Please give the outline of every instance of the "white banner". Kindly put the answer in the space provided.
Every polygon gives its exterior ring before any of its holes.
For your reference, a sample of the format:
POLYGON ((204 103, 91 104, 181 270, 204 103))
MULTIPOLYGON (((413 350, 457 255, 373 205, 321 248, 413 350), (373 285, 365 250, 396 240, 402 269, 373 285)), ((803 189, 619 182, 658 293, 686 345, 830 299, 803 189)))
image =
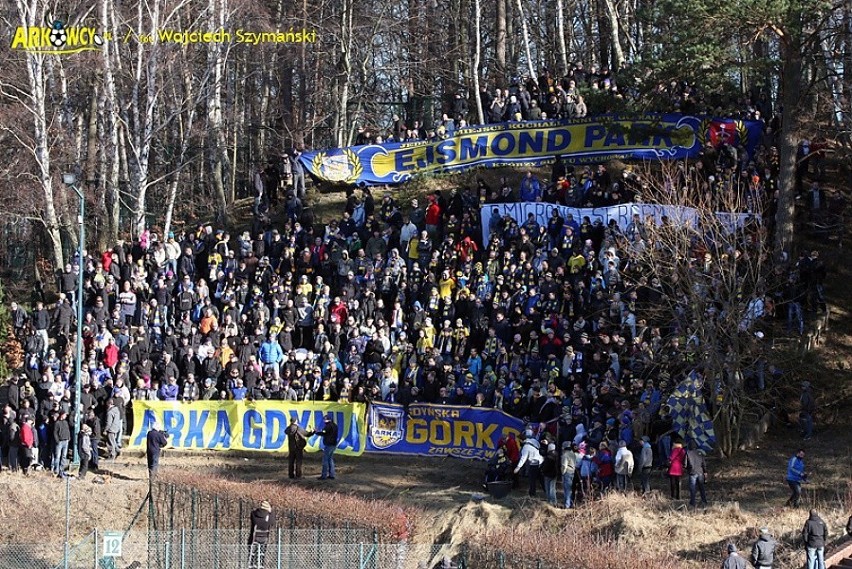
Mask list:
MULTIPOLYGON (((487 204, 481 207, 481 214, 483 237, 483 243, 488 243, 490 222, 495 213, 501 217, 509 214, 520 226, 525 223, 530 213, 534 215, 538 224, 546 227, 554 209, 558 210, 561 216, 566 220, 570 213, 577 224, 582 223, 583 218, 588 216, 592 223, 599 219, 606 226, 613 219, 623 231, 632 220, 634 214, 638 214, 643 221, 652 216, 658 224, 665 215, 675 224, 694 223, 698 220, 698 212, 694 208, 673 205, 629 203, 597 208, 577 208, 542 202, 521 202, 516 203, 487 204)), ((741 226, 749 219, 753 218, 760 222, 760 216, 748 213, 738 213, 716 212, 715 214, 723 226, 732 231, 741 226)))

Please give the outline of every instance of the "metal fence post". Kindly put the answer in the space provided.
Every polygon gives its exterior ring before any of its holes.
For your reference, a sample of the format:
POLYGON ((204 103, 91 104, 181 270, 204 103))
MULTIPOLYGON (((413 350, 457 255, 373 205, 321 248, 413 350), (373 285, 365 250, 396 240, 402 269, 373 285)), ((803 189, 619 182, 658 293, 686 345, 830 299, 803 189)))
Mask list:
POLYGON ((538 569, 542 569, 542 560, 539 558, 538 557, 536 564, 536 568, 538 569))
POLYGON ((164 565, 165 569, 171 569, 171 562, 170 564, 171 559, 170 542, 166 541, 164 545, 165 561, 164 565))
POLYGON ((360 542, 359 547, 359 569, 364 569, 364 544, 360 542))
MULTIPOLYGON (((170 534, 174 532, 174 528, 175 496, 176 489, 174 484, 170 484, 170 520, 169 528, 170 534)), ((170 539, 172 538, 170 535, 170 539)))
POLYGON ((280 525, 277 529, 277 556, 276 565, 277 569, 281 569, 282 565, 282 555, 281 551, 282 545, 282 538, 280 525))
POLYGON ((186 569, 186 547, 185 532, 186 532, 185 528, 181 528, 181 543, 180 560, 181 558, 180 565, 180 569, 186 569))
POLYGON ((289 569, 293 568, 294 541, 296 521, 295 512, 292 508, 290 511, 289 509, 290 529, 290 535, 288 551, 288 565, 289 569))
POLYGON ((317 520, 317 535, 316 542, 317 560, 320 568, 324 567, 323 566, 322 559, 323 557, 321 549, 322 539, 322 524, 320 520, 317 520))
POLYGON ((218 534, 219 520, 219 499, 218 494, 214 496, 214 518, 213 522, 214 526, 214 541, 215 545, 214 562, 214 567, 218 569, 219 563, 219 538, 218 534))
POLYGON ((505 556, 503 552, 499 550, 498 555, 498 557, 499 569, 504 569, 505 567, 505 556))
POLYGON ((98 530, 96 527, 93 531, 93 569, 98 569, 98 530))

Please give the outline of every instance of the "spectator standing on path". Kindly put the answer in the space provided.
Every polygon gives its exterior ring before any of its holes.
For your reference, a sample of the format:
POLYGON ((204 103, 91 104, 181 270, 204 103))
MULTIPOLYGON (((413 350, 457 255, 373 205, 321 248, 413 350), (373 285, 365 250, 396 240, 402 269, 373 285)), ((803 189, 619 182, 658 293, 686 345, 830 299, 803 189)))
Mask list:
POLYGON ((91 459, 93 454, 93 450, 91 438, 92 430, 85 422, 81 427, 78 437, 78 450, 80 463, 78 477, 81 480, 85 479, 91 459))
POLYGON ((681 442, 677 440, 674 444, 668 459, 668 468, 667 472, 670 480, 670 495, 672 499, 679 500, 680 498, 681 481, 684 471, 686 453, 681 442))
POLYGON ((707 503, 705 490, 706 476, 706 462, 703 450, 698 449, 695 441, 690 441, 689 445, 689 449, 686 454, 686 461, 687 473, 689 477, 690 506, 695 508, 696 502, 696 492, 700 493, 702 507, 706 507, 707 503))
POLYGON ((804 449, 799 449, 795 455, 788 460, 786 479, 791 490, 791 495, 785 505, 793 507, 798 507, 801 496, 801 485, 807 482, 807 474, 805 470, 805 453, 804 449))
POLYGON ((755 569, 772 569, 776 544, 775 540, 772 537, 768 528, 761 528, 759 539, 753 544, 750 560, 755 569))
POLYGON ((121 422, 120 411, 111 397, 107 402, 106 420, 104 430, 107 436, 108 456, 110 460, 115 460, 120 454, 118 443, 118 438, 121 431, 121 422))
POLYGON ((650 442, 650 438, 647 435, 642 437, 642 449, 640 455, 641 481, 642 487, 642 494, 645 495, 651 492, 651 486, 650 482, 653 465, 653 449, 650 442))
POLYGON ((296 197, 300 199, 304 198, 306 193, 305 178, 305 172, 300 160, 301 152, 297 149, 294 148, 291 153, 289 159, 292 173, 293 187, 293 191, 296 197))
POLYGON ((825 569, 824 551, 825 545, 828 540, 828 533, 827 526, 815 509, 810 510, 808 521, 807 519, 802 530, 802 539, 806 548, 807 562, 807 569, 825 569))
POLYGON ((525 432, 525 439, 522 446, 519 462, 515 468, 513 473, 518 474, 523 466, 527 464, 527 473, 529 480, 529 497, 535 497, 541 465, 543 461, 540 451, 540 444, 538 440, 534 438, 531 431, 525 432))
POLYGON ((555 443, 549 443, 547 447, 547 451, 540 470, 544 480, 546 499, 551 506, 556 507, 556 481, 559 474, 561 464, 556 449, 555 443))
POLYGON ((619 448, 616 454, 615 460, 616 486, 619 491, 626 493, 628 489, 632 492, 633 488, 631 480, 634 469, 634 462, 633 453, 627 447, 626 441, 622 440, 619 443, 619 448))
POLYGON ((727 551, 728 555, 722 565, 722 569, 747 569, 746 560, 740 556, 736 546, 732 543, 727 545, 727 551))
POLYGON ((59 413, 53 425, 53 436, 54 444, 52 466, 52 471, 58 476, 64 476, 67 465, 67 458, 69 443, 71 437, 70 426, 67 420, 68 413, 62 409, 59 413))
POLYGON ((324 418, 324 425, 322 431, 318 431, 314 430, 311 434, 321 436, 323 443, 322 470, 320 480, 331 479, 335 479, 335 465, 333 456, 338 444, 338 427, 334 420, 333 413, 327 413, 324 418))
POLYGON ((800 398, 800 411, 799 420, 801 433, 805 441, 808 440, 813 436, 814 415, 816 410, 816 403, 811 388, 811 384, 808 380, 801 383, 802 391, 800 398))
POLYGON ((562 444, 561 466, 562 480, 564 496, 564 508, 569 510, 572 506, 572 497, 575 475, 577 474, 576 469, 578 456, 576 452, 576 446, 572 441, 567 441, 562 444))
POLYGON ((157 473, 159 466, 159 461, 162 449, 168 445, 168 433, 159 428, 159 424, 155 422, 147 434, 146 439, 146 456, 149 473, 149 477, 153 477, 157 473))
POLYGON ((307 445, 307 431, 300 427, 295 417, 290 419, 290 423, 285 432, 288 438, 288 471, 290 479, 297 479, 302 477, 302 465, 304 454, 304 450, 307 445))
POLYGON ((263 501, 257 509, 253 510, 250 516, 250 535, 249 540, 250 550, 249 569, 262 569, 267 546, 270 536, 275 525, 275 517, 272 511, 271 504, 267 501, 263 501))

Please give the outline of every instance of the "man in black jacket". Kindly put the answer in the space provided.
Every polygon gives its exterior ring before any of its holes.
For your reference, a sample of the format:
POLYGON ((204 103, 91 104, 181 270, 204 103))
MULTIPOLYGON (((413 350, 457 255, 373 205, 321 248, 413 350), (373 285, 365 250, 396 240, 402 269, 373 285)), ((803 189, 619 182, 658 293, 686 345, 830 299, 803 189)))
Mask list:
POLYGON ((774 555, 776 544, 770 533, 768 528, 761 528, 759 539, 753 544, 750 560, 755 569, 771 569, 774 562, 774 555))
POLYGON ((52 471, 58 476, 64 476, 67 465, 67 458, 69 443, 71 437, 70 426, 67 419, 68 413, 62 410, 53 425, 53 432, 54 450, 52 464, 52 471))
POLYGON ((251 513, 250 518, 251 529, 250 530, 249 545, 251 546, 249 564, 250 569, 262 569, 267 545, 276 520, 269 502, 264 500, 260 506, 251 513))
POLYGON ((146 455, 149 473, 149 477, 155 476, 159 467, 159 461, 162 449, 168 445, 168 432, 159 429, 159 424, 153 424, 146 437, 146 455))
POLYGON ((288 442, 288 466, 289 478, 296 479, 302 477, 302 463, 308 435, 307 431, 300 427, 295 417, 290 419, 290 423, 286 430, 288 442))
POLYGON ((90 465, 93 470, 97 470, 99 463, 99 446, 102 435, 101 421, 96 414, 94 406, 89 406, 84 420, 84 424, 88 425, 92 432, 90 436, 92 451, 90 462, 90 465))
POLYGON ((806 548, 808 569, 825 569, 824 551, 825 545, 828 540, 828 533, 826 524, 820 517, 816 510, 812 509, 808 518, 802 530, 802 539, 806 548))
POLYGON ((338 441, 338 427, 334 421, 333 413, 325 414, 323 430, 319 431, 314 430, 312 434, 322 436, 323 444, 322 471, 320 478, 321 480, 330 479, 335 479, 335 465, 333 455, 337 447, 338 441))

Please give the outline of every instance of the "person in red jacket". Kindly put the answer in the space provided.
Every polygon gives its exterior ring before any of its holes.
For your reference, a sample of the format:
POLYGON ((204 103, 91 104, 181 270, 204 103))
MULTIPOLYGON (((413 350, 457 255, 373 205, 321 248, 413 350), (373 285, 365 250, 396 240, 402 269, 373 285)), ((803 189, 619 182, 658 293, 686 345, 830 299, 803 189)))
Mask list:
POLYGON ((103 360, 106 367, 115 372, 115 367, 119 360, 119 351, 116 345, 114 338, 110 338, 108 345, 104 349, 103 360))
POLYGON ((600 443, 600 450, 593 460, 598 465, 598 478, 601 484, 601 492, 605 492, 611 487, 615 477, 614 460, 611 452, 606 441, 600 443))
POLYGON ((668 459, 668 473, 670 480, 670 487, 671 499, 680 500, 680 493, 681 479, 683 475, 686 456, 686 452, 681 441, 674 442, 674 444, 668 459))
POLYGON ((34 418, 29 414, 21 427, 20 435, 21 443, 22 460, 21 464, 24 475, 29 475, 29 468, 33 461, 35 454, 35 435, 34 418))
POLYGON ((441 208, 435 195, 428 195, 429 204, 427 207, 425 217, 426 229, 432 239, 438 237, 438 231, 441 220, 441 208))

